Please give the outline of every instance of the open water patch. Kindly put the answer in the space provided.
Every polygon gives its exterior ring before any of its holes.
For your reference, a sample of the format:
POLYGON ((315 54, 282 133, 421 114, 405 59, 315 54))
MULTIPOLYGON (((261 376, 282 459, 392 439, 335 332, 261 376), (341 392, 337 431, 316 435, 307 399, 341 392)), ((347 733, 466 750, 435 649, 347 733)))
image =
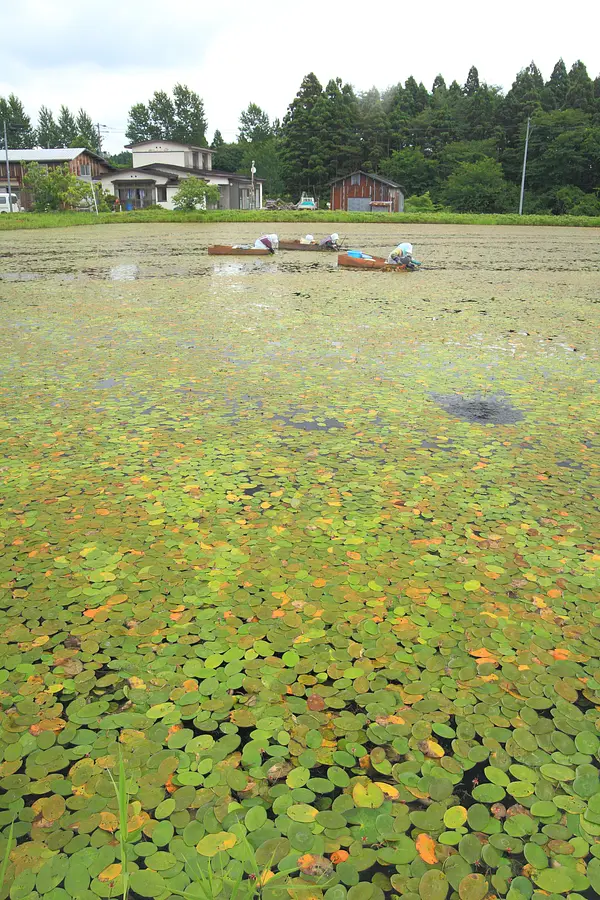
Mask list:
POLYGON ((499 395, 475 395, 470 397, 459 394, 443 394, 431 393, 430 395, 435 402, 450 415, 474 424, 495 425, 515 424, 524 418, 523 413, 505 398, 499 395))

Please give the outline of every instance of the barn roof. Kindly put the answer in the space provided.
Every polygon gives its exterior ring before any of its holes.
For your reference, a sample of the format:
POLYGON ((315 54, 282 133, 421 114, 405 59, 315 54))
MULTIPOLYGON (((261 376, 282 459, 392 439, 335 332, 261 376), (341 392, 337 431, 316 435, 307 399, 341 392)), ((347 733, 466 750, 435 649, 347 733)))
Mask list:
POLYGON ((359 169, 334 179, 329 183, 333 184, 345 180, 356 174, 362 174, 377 181, 384 183, 391 187, 398 189, 402 189, 401 185, 389 179, 373 173, 369 173, 364 170, 359 169))

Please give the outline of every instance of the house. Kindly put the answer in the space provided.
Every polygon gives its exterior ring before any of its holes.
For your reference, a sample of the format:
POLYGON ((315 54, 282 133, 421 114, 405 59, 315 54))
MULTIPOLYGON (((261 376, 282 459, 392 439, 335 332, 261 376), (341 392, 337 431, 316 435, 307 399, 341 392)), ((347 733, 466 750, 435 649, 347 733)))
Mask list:
POLYGON ((336 179, 331 184, 331 210, 338 210, 370 212, 384 210, 390 212, 402 212, 404 208, 404 194, 401 186, 390 180, 375 174, 370 174, 362 170, 358 170, 354 172, 336 179))
POLYGON ((212 167, 213 150, 207 148, 166 140, 150 140, 133 144, 126 148, 132 151, 133 165, 130 169, 123 169, 100 175, 97 179, 103 187, 119 198, 123 209, 142 209, 156 204, 167 209, 174 209, 173 199, 183 180, 191 176, 199 177, 207 182, 218 186, 220 194, 218 209, 241 209, 262 208, 262 179, 254 179, 254 194, 250 177, 217 170, 212 167))
MULTIPOLYGON (((32 198, 23 188, 24 164, 35 162, 47 168, 53 168, 67 163, 71 172, 84 180, 90 181, 112 171, 114 167, 99 155, 85 148, 44 148, 42 149, 9 149, 8 154, 12 191, 18 196, 20 205, 27 209, 31 208, 32 198)), ((8 186, 5 156, 4 151, 0 157, 0 192, 7 192, 8 186)))

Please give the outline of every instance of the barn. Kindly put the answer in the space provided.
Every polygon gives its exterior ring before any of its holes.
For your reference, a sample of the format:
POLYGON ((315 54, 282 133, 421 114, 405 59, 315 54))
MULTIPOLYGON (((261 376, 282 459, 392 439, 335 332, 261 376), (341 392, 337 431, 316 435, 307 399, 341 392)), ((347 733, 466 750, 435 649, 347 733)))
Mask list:
POLYGON ((385 211, 390 212, 402 212, 404 208, 404 195, 401 186, 390 180, 375 174, 370 174, 362 170, 358 170, 354 172, 336 179, 331 184, 331 210, 339 210, 369 212, 385 211))

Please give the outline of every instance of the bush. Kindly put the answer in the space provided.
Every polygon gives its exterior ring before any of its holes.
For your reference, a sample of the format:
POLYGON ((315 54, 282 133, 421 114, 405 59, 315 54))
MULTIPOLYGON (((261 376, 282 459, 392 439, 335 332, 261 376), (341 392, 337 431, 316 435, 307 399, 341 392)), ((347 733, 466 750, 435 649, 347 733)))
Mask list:
POLYGON ((517 188, 506 181, 500 164, 489 156, 476 162, 460 164, 457 169, 447 180, 443 193, 443 198, 453 211, 460 212, 489 213, 499 213, 512 211, 516 208, 517 188))
POLYGON ((443 206, 440 204, 434 204, 431 198, 429 190, 427 192, 421 195, 412 195, 405 200, 405 212, 434 212, 442 210, 443 206))
POLYGON ((68 164, 62 165, 47 169, 34 161, 24 167, 24 174, 23 183, 26 190, 32 193, 34 200, 34 208, 36 212, 44 212, 73 209, 81 205, 83 200, 88 198, 92 204, 91 195, 91 186, 89 182, 84 182, 70 171, 68 164))
POLYGON ((558 215, 569 215, 600 216, 600 201, 595 194, 586 193, 577 186, 568 185, 558 189, 554 194, 554 201, 551 205, 552 212, 558 215))
POLYGON ((192 211, 199 208, 204 209, 210 204, 217 204, 220 198, 220 194, 218 186, 209 184, 202 179, 194 176, 191 176, 182 181, 180 188, 174 196, 173 201, 175 209, 179 211, 192 211))

